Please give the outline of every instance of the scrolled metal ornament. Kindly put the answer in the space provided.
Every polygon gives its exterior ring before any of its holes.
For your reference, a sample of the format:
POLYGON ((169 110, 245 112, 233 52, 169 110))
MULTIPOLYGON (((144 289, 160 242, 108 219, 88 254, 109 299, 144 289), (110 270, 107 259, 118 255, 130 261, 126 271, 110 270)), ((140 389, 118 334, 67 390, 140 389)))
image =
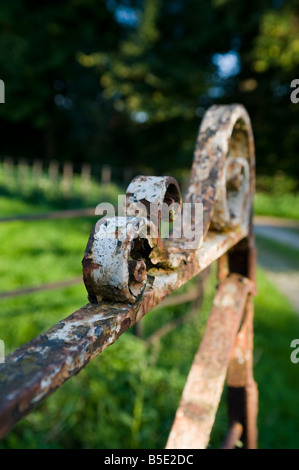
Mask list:
POLYGON ((186 191, 184 202, 194 203, 199 202, 203 204, 203 239, 210 228, 219 230, 228 229, 234 229, 239 225, 248 226, 254 190, 254 181, 255 161, 253 135, 249 116, 244 107, 238 103, 233 105, 213 106, 208 109, 200 126, 195 149, 189 184, 186 191))
POLYGON ((151 250, 156 243, 157 236, 151 239, 147 234, 148 228, 148 222, 146 218, 142 217, 103 217, 96 225, 91 234, 85 251, 83 261, 83 277, 85 285, 89 295, 89 300, 94 303, 98 303, 103 299, 116 300, 120 302, 134 303, 142 293, 145 287, 147 277, 146 270, 146 265, 143 259, 147 259, 151 250))
POLYGON ((254 167, 255 163, 253 137, 249 116, 243 106, 238 104, 226 106, 212 106, 206 113, 200 126, 195 149, 189 184, 187 188, 183 206, 179 186, 176 180, 169 176, 136 176, 129 185, 126 193, 125 206, 126 217, 104 218, 98 222, 98 232, 93 231, 88 242, 83 261, 84 282, 91 302, 99 302, 104 299, 133 303, 139 299, 145 288, 148 271, 154 267, 165 269, 176 269, 183 263, 187 264, 190 260, 190 251, 200 250, 209 230, 224 231, 246 230, 249 226, 254 188, 254 167), (172 216, 178 216, 181 232, 179 238, 172 235, 163 241, 161 233, 161 224, 163 220, 169 221, 172 216), (195 234, 200 231, 200 235, 195 237, 195 243, 191 244, 184 234, 187 206, 190 210, 190 226, 195 234), (203 205, 202 222, 198 223, 197 205, 203 205))

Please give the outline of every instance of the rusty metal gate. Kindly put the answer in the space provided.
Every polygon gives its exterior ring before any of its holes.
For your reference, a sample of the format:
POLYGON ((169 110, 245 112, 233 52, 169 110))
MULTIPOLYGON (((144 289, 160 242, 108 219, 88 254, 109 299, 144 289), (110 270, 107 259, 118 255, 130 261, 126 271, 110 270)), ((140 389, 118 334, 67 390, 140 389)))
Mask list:
POLYGON ((125 200, 125 216, 102 217, 90 234, 83 260, 83 276, 90 303, 81 308, 8 356, 0 367, 0 437, 4 436, 19 420, 66 381, 81 370, 95 357, 171 293, 217 260, 219 283, 204 335, 191 367, 167 443, 167 449, 199 449, 207 447, 224 385, 226 379, 229 420, 229 430, 223 448, 234 448, 239 439, 245 448, 255 448, 257 444, 256 424, 258 393, 252 370, 253 338, 253 297, 255 293, 255 248, 252 227, 252 209, 255 180, 254 144, 250 120, 242 105, 225 106, 212 106, 206 113, 199 129, 189 183, 183 203, 178 183, 171 177, 135 177, 128 187, 125 200), (179 227, 183 229, 188 213, 195 238, 191 244, 184 231, 177 236, 164 237, 161 232, 162 220, 179 219, 179 227), (201 218, 197 218, 196 207, 202 207, 201 218))

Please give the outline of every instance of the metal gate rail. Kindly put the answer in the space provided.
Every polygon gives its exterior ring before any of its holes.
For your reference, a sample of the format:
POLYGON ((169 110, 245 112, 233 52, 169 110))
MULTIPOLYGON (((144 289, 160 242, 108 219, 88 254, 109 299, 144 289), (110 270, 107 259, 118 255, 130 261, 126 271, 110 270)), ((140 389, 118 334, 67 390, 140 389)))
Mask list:
POLYGON ((5 363, 0 365, 0 437, 4 436, 19 420, 66 381, 81 370, 95 357, 171 293, 217 260, 219 284, 204 336, 191 368, 166 448, 203 448, 207 447, 226 377, 228 389, 229 433, 224 444, 224 448, 235 447, 237 439, 246 448, 256 448, 257 388, 252 375, 253 311, 252 297, 255 293, 255 252, 252 228, 252 209, 255 167, 253 138, 249 117, 241 105, 213 106, 207 111, 199 130, 189 184, 183 204, 178 183, 172 177, 135 177, 127 189, 125 204, 126 215, 121 217, 104 217, 96 225, 90 236, 83 258, 83 276, 90 302, 5 358, 5 363), (184 227, 189 213, 195 241, 193 245, 185 234, 163 239, 161 233, 161 220, 168 220, 173 214, 180 219, 180 228, 184 227), (202 205, 203 216, 199 225, 197 221, 196 204, 202 205), (165 216, 165 205, 169 210, 165 216))

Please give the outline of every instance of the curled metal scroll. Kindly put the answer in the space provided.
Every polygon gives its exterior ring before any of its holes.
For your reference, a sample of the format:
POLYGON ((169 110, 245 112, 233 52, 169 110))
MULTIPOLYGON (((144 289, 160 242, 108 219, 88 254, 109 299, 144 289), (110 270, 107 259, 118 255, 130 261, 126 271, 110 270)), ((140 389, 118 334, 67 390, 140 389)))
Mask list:
MULTIPOLYGON (((132 180, 127 190, 125 203, 126 217, 104 218, 99 221, 90 236, 83 258, 83 278, 91 302, 100 302, 102 298, 121 302, 134 303, 142 294, 146 284, 148 270, 154 266, 166 269, 174 269, 182 262, 187 262, 186 247, 186 240, 182 237, 179 241, 172 238, 163 241, 161 234, 161 220, 169 218, 169 211, 163 209, 171 206, 175 207, 174 212, 184 212, 179 186, 176 180, 170 176, 158 177, 138 176, 132 180)), ((189 183, 186 192, 184 202, 193 206, 197 203, 201 203, 203 208, 203 235, 199 240, 195 250, 200 247, 209 230, 227 231, 236 230, 240 227, 248 227, 250 221, 254 186, 254 151, 253 136, 249 117, 244 107, 240 105, 212 106, 206 113, 199 129, 189 183)))
POLYGON ((146 207, 148 216, 150 209, 150 204, 160 205, 164 203, 170 205, 176 203, 181 207, 182 200, 178 183, 173 177, 165 176, 166 177, 136 176, 129 185, 126 192, 126 210, 128 215, 135 215, 135 208, 138 209, 140 203, 146 207))
POLYGON ((100 302, 103 298, 125 302, 135 302, 137 298, 141 295, 145 287, 146 279, 146 260, 155 244, 155 239, 151 239, 146 235, 148 227, 147 219, 143 217, 103 217, 97 224, 91 234, 85 251, 83 261, 83 277, 89 296, 89 300, 95 303, 100 302))
POLYGON ((199 129, 189 183, 185 196, 185 202, 203 202, 203 232, 205 236, 210 227, 220 230, 234 228, 238 225, 248 225, 249 221, 254 189, 254 176, 255 164, 253 136, 250 119, 244 107, 238 104, 232 105, 212 106, 206 113, 199 129), (238 213, 234 213, 235 206, 238 213))

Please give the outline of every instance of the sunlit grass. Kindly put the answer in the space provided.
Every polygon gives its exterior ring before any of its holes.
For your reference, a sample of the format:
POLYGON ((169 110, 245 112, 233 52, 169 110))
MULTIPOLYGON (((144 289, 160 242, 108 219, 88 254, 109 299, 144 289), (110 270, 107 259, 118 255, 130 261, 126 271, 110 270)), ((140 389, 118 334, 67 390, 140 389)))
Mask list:
MULTIPOLYGON (((148 347, 144 341, 127 332, 75 377, 68 381, 33 412, 21 421, 0 443, 1 448, 164 448, 191 364, 204 330, 205 322, 211 307, 216 283, 215 271, 207 281, 204 300, 200 313, 155 344, 148 347)), ((263 448, 299 448, 297 393, 299 366, 290 362, 290 342, 299 335, 299 319, 288 302, 267 279, 265 273, 259 268, 258 275, 258 294, 255 300, 255 335, 254 374, 259 387, 260 401, 258 424, 259 428, 259 446, 263 448)), ((78 219, 8 223, 0 226, 1 291, 67 279, 80 274, 83 253, 94 220, 78 219)), ((33 294, 0 301, 0 338, 4 340, 7 354, 88 302, 83 284, 76 286, 33 294)), ((145 318, 145 336, 149 336, 162 325, 189 311, 190 303, 153 310, 145 318)), ((225 400, 222 400, 212 438, 211 447, 219 447, 227 429, 225 400)), ((15 200, 10 210, 19 211, 15 200)), ((192 286, 184 286, 183 291, 192 286)))
POLYGON ((255 202, 254 206, 256 215, 265 215, 269 216, 291 218, 295 219, 299 219, 299 193, 294 193, 276 194, 257 192, 255 198, 255 202))

